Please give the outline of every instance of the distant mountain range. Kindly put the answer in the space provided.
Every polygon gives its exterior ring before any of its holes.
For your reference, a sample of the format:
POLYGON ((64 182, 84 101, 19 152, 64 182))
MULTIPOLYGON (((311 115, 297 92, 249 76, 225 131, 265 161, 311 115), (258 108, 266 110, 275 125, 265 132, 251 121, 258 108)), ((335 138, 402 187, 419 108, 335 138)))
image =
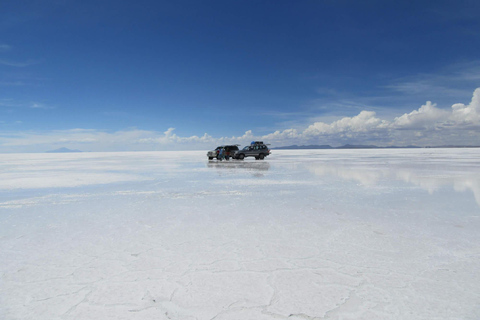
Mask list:
POLYGON ((300 146, 296 145, 277 147, 271 149, 281 150, 282 149, 385 149, 406 148, 476 148, 480 147, 480 146, 456 146, 452 145, 440 146, 430 146, 422 147, 410 145, 411 146, 391 146, 381 147, 373 145, 357 145, 345 144, 347 145, 337 147, 333 147, 329 145, 302 145, 300 146))
POLYGON ((48 153, 72 153, 83 152, 80 150, 75 150, 69 149, 65 147, 63 147, 58 149, 47 151, 45 152, 48 153))

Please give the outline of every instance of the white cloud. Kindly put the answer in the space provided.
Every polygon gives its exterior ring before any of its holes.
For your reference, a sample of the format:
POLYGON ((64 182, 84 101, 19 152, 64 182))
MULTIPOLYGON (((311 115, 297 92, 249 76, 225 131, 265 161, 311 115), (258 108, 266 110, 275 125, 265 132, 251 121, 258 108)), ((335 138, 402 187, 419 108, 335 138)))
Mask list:
POLYGON ((394 118, 393 120, 381 119, 372 111, 362 111, 354 117, 345 117, 330 123, 316 122, 307 127, 303 132, 295 129, 290 129, 279 131, 257 138, 269 141, 276 144, 328 144, 337 145, 347 143, 357 143, 366 144, 375 143, 381 145, 390 145, 394 144, 403 145, 415 144, 420 145, 444 145, 448 144, 469 145, 480 145, 480 131, 473 129, 480 128, 480 87, 474 91, 472 101, 468 105, 460 104, 454 104, 449 110, 441 109, 429 101, 418 109, 394 118))
POLYGON ((387 121, 376 118, 376 113, 372 111, 361 111, 357 116, 351 117, 346 117, 329 124, 321 122, 317 122, 309 126, 303 133, 304 135, 309 136, 314 136, 326 134, 346 133, 347 132, 353 133, 360 132, 367 132, 379 129, 384 129, 389 126, 387 121))
POLYGON ((454 104, 452 107, 452 119, 457 123, 455 124, 478 125, 480 122, 480 88, 477 88, 474 93, 471 103, 467 106, 463 104, 454 104))
POLYGON ((413 129, 432 128, 436 125, 447 120, 449 116, 448 111, 436 108, 436 104, 432 104, 429 100, 428 102, 420 108, 409 113, 401 116, 394 119, 392 126, 398 129, 413 129))
POLYGON ((381 119, 372 111, 362 111, 354 117, 345 117, 330 123, 315 122, 302 131, 294 128, 274 132, 264 135, 255 135, 250 129, 240 136, 215 138, 206 133, 199 136, 181 136, 175 133, 175 128, 169 128, 163 132, 132 129, 112 132, 90 129, 76 129, 45 132, 10 132, 0 133, 0 152, 44 151, 62 146, 89 151, 162 150, 209 149, 222 144, 247 144, 254 140, 262 140, 276 146, 295 144, 322 144, 339 145, 347 143, 362 144, 393 145, 445 145, 449 144, 466 145, 480 145, 480 87, 474 93, 471 102, 467 105, 459 103, 453 105, 449 110, 441 109, 430 101, 418 109, 394 118, 393 120, 381 119))
POLYGON ((443 110, 438 108, 429 101, 419 109, 395 118, 393 125, 393 129, 422 129, 451 130, 461 130, 479 126, 480 124, 480 88, 477 88, 474 92, 473 97, 469 105, 459 103, 452 105, 451 110, 443 110))

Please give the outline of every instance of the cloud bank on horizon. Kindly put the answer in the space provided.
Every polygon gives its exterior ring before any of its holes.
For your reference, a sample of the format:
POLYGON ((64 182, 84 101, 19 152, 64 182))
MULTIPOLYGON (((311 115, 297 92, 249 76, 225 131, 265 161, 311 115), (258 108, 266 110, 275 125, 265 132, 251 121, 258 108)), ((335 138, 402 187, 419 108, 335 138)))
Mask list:
POLYGON ((476 88, 469 104, 456 103, 448 110, 438 108, 435 103, 428 101, 418 109, 389 120, 379 118, 374 111, 363 110, 358 115, 351 117, 344 117, 331 123, 315 122, 303 130, 293 128, 275 131, 265 135, 255 135, 252 130, 247 130, 243 136, 215 137, 209 134, 186 136, 177 135, 174 128, 168 128, 165 132, 142 130, 136 128, 113 132, 109 132, 93 129, 54 130, 45 132, 23 132, 3 133, 0 137, 0 152, 40 152, 61 146, 65 146, 86 151, 137 151, 160 150, 199 150, 225 144, 247 144, 253 140, 263 140, 275 146, 318 144, 329 144, 335 146, 346 144, 375 144, 379 146, 387 146, 394 145, 401 146, 414 145, 418 146, 451 145, 474 146, 480 145, 480 88, 476 88))

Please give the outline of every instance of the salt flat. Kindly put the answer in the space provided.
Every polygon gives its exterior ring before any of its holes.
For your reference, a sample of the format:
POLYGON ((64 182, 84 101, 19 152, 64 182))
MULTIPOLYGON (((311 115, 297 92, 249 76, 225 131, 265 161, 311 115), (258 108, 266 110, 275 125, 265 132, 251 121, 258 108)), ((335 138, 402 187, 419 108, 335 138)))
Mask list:
POLYGON ((276 151, 264 161, 251 160, 223 162, 207 161, 205 152, 156 152, 45 154, 0 154, 0 319, 7 319, 325 319, 480 319, 480 149, 396 149, 390 150, 326 150, 276 151))

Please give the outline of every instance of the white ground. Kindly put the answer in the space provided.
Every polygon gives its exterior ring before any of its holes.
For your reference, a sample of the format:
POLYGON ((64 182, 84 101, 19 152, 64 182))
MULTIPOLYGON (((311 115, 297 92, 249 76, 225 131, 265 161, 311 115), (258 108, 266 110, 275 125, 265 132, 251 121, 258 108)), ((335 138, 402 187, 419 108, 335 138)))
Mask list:
POLYGON ((207 162, 205 152, 86 153, 76 154, 0 154, 0 319, 217 319, 430 319, 480 319, 480 149, 403 149, 399 150, 361 150, 275 151, 266 161, 207 162))

